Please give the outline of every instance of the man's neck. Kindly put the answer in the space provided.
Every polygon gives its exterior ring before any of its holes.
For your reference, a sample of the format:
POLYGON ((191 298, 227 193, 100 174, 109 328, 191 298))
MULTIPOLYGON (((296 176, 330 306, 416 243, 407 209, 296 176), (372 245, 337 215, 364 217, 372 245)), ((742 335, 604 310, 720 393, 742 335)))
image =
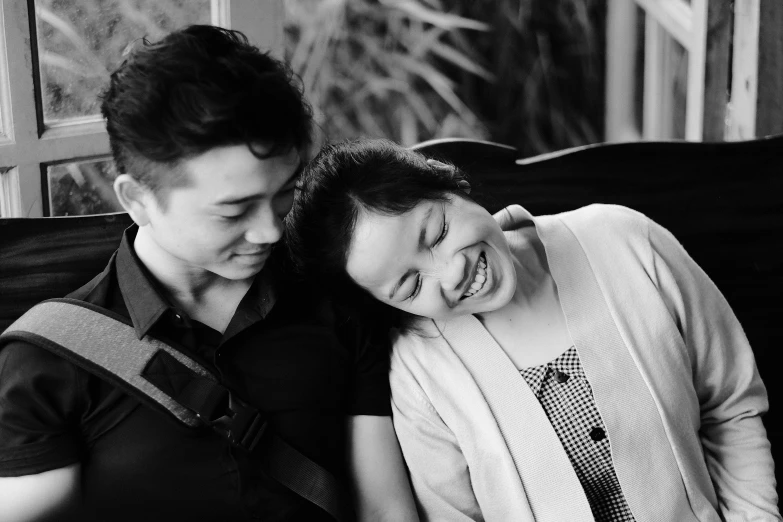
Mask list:
POLYGON ((140 228, 136 236, 133 247, 139 259, 161 286, 172 303, 191 317, 219 331, 224 331, 242 299, 253 282, 254 277, 241 280, 231 280, 204 269, 187 264, 160 248, 150 237, 144 228, 140 228))

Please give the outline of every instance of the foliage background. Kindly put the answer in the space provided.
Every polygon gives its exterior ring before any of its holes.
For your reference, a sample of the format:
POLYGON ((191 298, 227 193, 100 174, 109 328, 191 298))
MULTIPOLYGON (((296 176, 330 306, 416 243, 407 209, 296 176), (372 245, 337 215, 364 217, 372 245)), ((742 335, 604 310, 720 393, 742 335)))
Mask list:
POLYGON ((286 57, 303 79, 308 95, 320 112, 324 133, 330 140, 362 135, 391 138, 406 145, 437 137, 468 137, 491 140, 516 146, 523 156, 599 141, 603 133, 604 92, 605 0, 287 0, 286 57))
MULTIPOLYGON (((407 145, 438 137, 464 137, 487 139, 516 146, 523 157, 600 140, 603 133, 605 0, 286 0, 285 55, 300 77, 316 112, 323 139, 333 140, 361 136, 386 137, 407 145)), ((154 41, 175 28, 190 23, 208 23, 210 0, 35 0, 45 117, 52 121, 98 114, 98 95, 129 45, 144 37, 154 41)), ((79 214, 117 210, 109 189, 113 174, 110 162, 91 162, 56 166, 49 171, 52 214, 79 214)))

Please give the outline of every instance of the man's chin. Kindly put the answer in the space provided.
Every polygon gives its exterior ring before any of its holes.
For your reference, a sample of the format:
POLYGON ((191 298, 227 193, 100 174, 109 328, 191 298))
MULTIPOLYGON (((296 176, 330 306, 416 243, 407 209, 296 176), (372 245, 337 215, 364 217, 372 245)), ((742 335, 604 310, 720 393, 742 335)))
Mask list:
POLYGON ((233 280, 244 280, 255 276, 262 271, 265 265, 265 260, 259 263, 253 264, 235 263, 231 263, 231 266, 222 266, 211 271, 224 279, 233 280))

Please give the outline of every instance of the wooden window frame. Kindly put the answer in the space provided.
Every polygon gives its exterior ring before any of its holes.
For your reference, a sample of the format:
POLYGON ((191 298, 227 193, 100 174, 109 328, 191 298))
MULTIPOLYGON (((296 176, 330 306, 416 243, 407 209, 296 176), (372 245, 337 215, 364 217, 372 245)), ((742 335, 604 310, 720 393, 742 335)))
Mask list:
POLYGON ((609 0, 607 26, 606 141, 635 141, 641 139, 661 139, 670 114, 666 111, 669 106, 664 89, 670 79, 667 61, 671 55, 667 36, 676 41, 686 50, 688 57, 685 133, 685 140, 719 140, 725 137, 728 95, 729 53, 732 30, 731 0, 691 0, 690 6, 683 0, 609 0), (645 12, 645 57, 643 99, 643 129, 637 130, 634 119, 634 78, 627 72, 634 70, 636 56, 628 51, 636 46, 636 6, 645 12))
MULTIPOLYGON (((34 0, 3 0, 0 4, 0 126, 0 168, 12 167, 0 175, 0 217, 40 217, 47 213, 48 205, 47 166, 56 163, 94 159, 111 155, 104 121, 99 115, 44 124, 36 44, 34 0)), ((282 57, 284 9, 283 0, 211 0, 211 19, 213 24, 237 29, 245 33, 253 43, 282 57)))

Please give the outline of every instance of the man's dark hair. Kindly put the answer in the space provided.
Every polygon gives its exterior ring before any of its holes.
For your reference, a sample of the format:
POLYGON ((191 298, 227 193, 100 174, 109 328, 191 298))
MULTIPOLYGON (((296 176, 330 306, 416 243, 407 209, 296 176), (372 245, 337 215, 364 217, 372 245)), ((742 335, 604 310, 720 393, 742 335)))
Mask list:
POLYGON ((305 99, 298 80, 286 64, 251 45, 242 33, 212 26, 194 25, 170 34, 157 43, 145 42, 134 50, 111 76, 110 84, 102 98, 102 113, 106 120, 113 156, 119 173, 128 173, 153 191, 161 202, 165 203, 165 190, 185 185, 188 181, 179 168, 179 163, 219 146, 248 145, 252 153, 262 159, 286 152, 292 148, 303 149, 311 143, 312 110, 305 99), (254 145, 270 147, 262 156, 254 145))
POLYGON ((430 165, 422 154, 404 148, 388 140, 370 140, 364 139, 333 144, 325 146, 306 168, 292 209, 286 218, 285 242, 294 265, 302 278, 323 288, 339 299, 352 302, 351 308, 375 314, 397 315, 394 326, 403 327, 410 318, 405 314, 385 306, 380 308, 368 294, 351 280, 346 271, 347 258, 359 212, 366 211, 392 216, 404 214, 424 200, 443 201, 450 196, 467 197, 463 188, 467 182, 463 173, 453 166, 442 164, 430 165))

